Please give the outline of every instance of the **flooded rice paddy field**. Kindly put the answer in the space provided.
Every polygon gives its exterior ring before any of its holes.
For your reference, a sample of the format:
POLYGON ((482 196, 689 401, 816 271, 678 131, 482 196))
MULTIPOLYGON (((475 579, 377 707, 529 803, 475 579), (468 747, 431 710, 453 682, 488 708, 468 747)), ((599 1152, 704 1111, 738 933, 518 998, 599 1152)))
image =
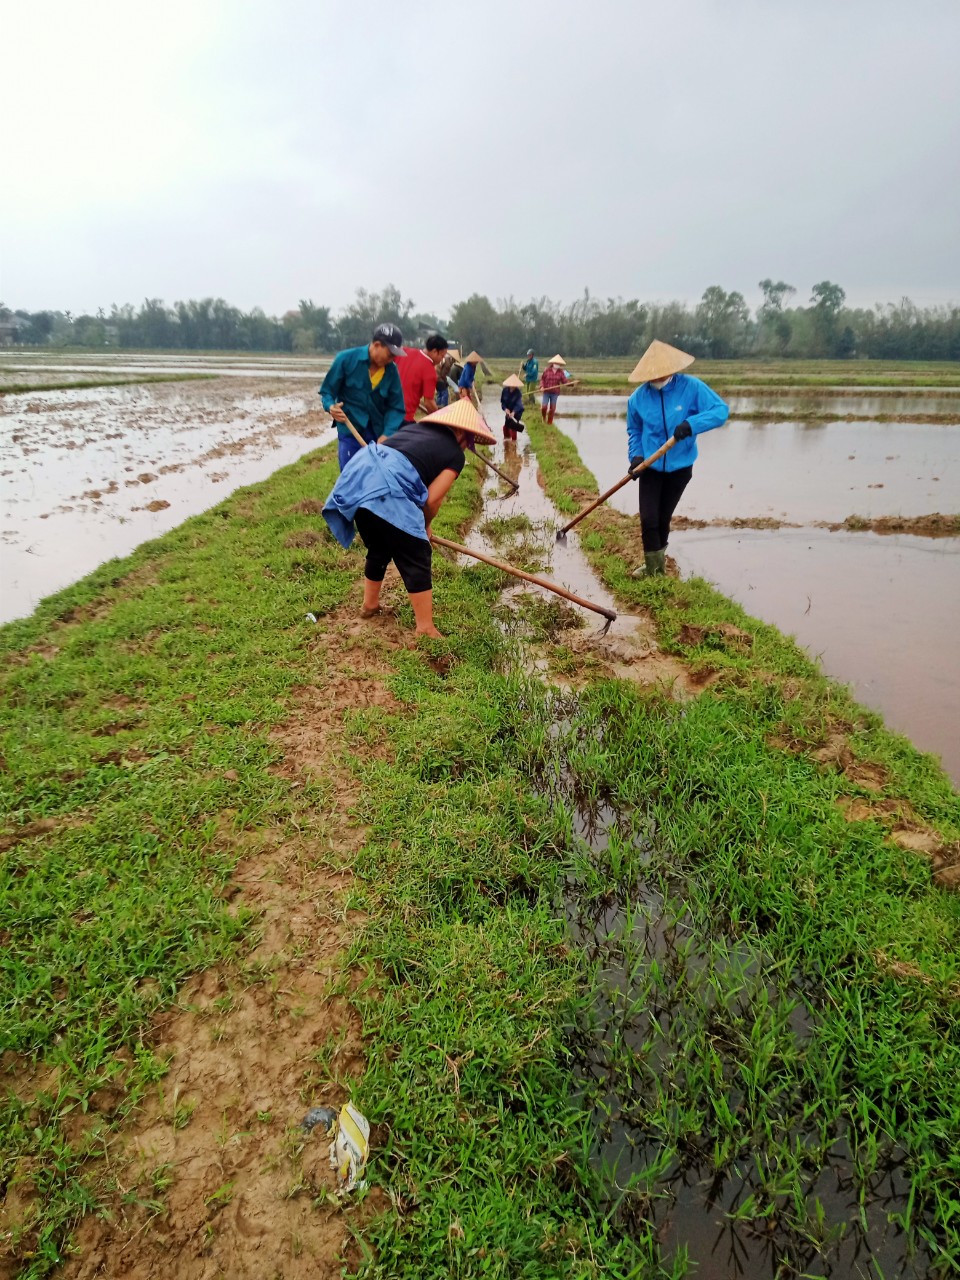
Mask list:
POLYGON ((0 398, 0 622, 29 614, 41 599, 72 583, 111 558, 121 556, 221 500, 234 488, 260 480, 333 437, 329 421, 320 409, 316 381, 310 378, 296 387, 249 379, 39 392, 0 398))
MULTIPOLYGON (((821 657, 826 673, 852 686, 857 699, 883 713, 890 727, 907 735, 919 748, 939 755, 951 777, 960 782, 960 539, 833 532, 814 527, 817 521, 839 522, 854 514, 873 517, 960 513, 960 425, 891 423, 763 424, 733 421, 701 438, 694 475, 677 515, 718 522, 718 528, 674 532, 669 546, 683 573, 704 576, 754 615, 795 636, 808 651, 821 657), (723 522, 756 517, 787 521, 802 527, 762 530, 723 528, 723 522)), ((624 476, 627 460, 623 398, 599 397, 589 402, 590 416, 558 416, 556 423, 570 438, 603 490, 624 476)), ((611 500, 624 513, 636 513, 637 490, 628 485, 611 500)))
MULTIPOLYGON (((824 668, 924 749, 939 753, 952 776, 960 781, 960 657, 956 640, 960 609, 960 540, 831 533, 812 527, 817 521, 960 513, 960 425, 854 422, 766 424, 734 421, 700 441, 700 461, 677 515, 722 523, 721 527, 675 532, 670 548, 684 572, 704 575, 755 615, 775 624, 823 658, 824 668), (747 517, 788 522, 801 529, 731 530, 722 524, 747 517)), ((79 371, 206 371, 229 375, 219 380, 7 395, 0 400, 0 622, 29 613, 42 598, 222 499, 235 487, 257 481, 333 436, 316 394, 324 359, 198 356, 70 359, 79 371)), ((623 396, 571 399, 558 419, 603 489, 624 475, 626 446, 623 396)), ((18 355, 0 360, 0 373, 10 365, 66 369, 68 365, 18 355)), ((520 496, 504 503, 504 511, 536 506, 539 495, 525 484, 520 496)), ((637 493, 630 485, 611 500, 620 510, 633 514, 637 493)), ((589 596, 579 565, 569 585, 589 596)), ((897 392, 903 403, 926 407, 931 401, 897 392)))

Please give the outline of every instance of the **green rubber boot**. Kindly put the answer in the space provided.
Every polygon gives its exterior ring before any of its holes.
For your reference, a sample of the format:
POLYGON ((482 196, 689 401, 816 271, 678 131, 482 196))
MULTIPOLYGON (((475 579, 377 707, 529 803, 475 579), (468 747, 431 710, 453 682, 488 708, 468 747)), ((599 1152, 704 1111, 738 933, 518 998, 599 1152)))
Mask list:
POLYGON ((647 570, 655 576, 666 576, 666 554, 665 549, 651 554, 651 558, 654 563, 652 570, 647 570))
POLYGON ((644 564, 636 568, 631 575, 634 578, 645 578, 657 576, 658 572, 665 572, 662 568, 658 570, 657 566, 658 562, 658 556, 662 557, 664 553, 644 553, 644 564))

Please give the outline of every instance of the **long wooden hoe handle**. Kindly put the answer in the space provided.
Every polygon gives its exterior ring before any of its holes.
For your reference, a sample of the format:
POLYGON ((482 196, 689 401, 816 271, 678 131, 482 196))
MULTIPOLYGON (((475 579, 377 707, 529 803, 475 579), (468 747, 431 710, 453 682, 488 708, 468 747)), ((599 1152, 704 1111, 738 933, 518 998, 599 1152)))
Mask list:
POLYGON ((647 458, 637 467, 585 508, 576 516, 558 531, 558 538, 563 536, 586 516, 605 502, 628 483, 666 454, 677 443, 672 435, 658 450, 647 458))
POLYGON ((614 611, 589 601, 538 575, 530 574, 511 565, 436 535, 431 535, 431 542, 460 554, 467 555, 494 567, 506 573, 544 588, 582 607, 600 614, 612 622, 618 617, 614 611))

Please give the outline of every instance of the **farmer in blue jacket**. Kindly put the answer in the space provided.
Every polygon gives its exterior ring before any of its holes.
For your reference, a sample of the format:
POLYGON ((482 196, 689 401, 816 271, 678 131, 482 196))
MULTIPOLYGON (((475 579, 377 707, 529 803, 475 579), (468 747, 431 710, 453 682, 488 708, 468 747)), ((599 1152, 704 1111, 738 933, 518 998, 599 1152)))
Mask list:
POLYGON ((673 513, 690 478, 697 455, 696 436, 723 425, 730 413, 727 405, 703 381, 680 372, 693 363, 695 358, 663 342, 653 340, 628 380, 643 384, 629 397, 627 409, 628 452, 631 472, 671 437, 677 442, 661 459, 639 474, 639 505, 645 564, 636 570, 634 576, 657 576, 665 574, 665 554, 673 513))
POLYGON ((370 343, 338 353, 324 379, 319 391, 323 407, 337 423, 339 465, 342 472, 348 460, 362 448, 345 425, 347 417, 369 444, 393 435, 405 422, 405 406, 399 374, 393 361, 404 356, 402 333, 396 325, 384 322, 375 329, 370 343))

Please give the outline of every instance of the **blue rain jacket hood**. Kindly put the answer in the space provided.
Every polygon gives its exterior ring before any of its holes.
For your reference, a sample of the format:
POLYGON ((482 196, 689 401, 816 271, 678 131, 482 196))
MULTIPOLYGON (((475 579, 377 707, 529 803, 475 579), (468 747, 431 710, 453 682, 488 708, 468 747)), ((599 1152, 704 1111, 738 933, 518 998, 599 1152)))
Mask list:
POLYGON ((687 420, 693 433, 689 438, 679 441, 652 469, 671 472, 692 466, 698 455, 696 439, 698 435, 723 425, 729 417, 729 408, 721 398, 697 377, 677 373, 660 391, 649 383, 642 384, 628 399, 627 414, 628 459, 638 456, 648 457, 664 444, 682 422, 687 420))
POLYGON ((408 534, 427 540, 423 510, 428 500, 428 491, 412 462, 396 449, 374 443, 361 450, 348 461, 323 507, 322 514, 336 540, 346 549, 350 546, 356 534, 354 520, 357 509, 363 507, 408 534))

